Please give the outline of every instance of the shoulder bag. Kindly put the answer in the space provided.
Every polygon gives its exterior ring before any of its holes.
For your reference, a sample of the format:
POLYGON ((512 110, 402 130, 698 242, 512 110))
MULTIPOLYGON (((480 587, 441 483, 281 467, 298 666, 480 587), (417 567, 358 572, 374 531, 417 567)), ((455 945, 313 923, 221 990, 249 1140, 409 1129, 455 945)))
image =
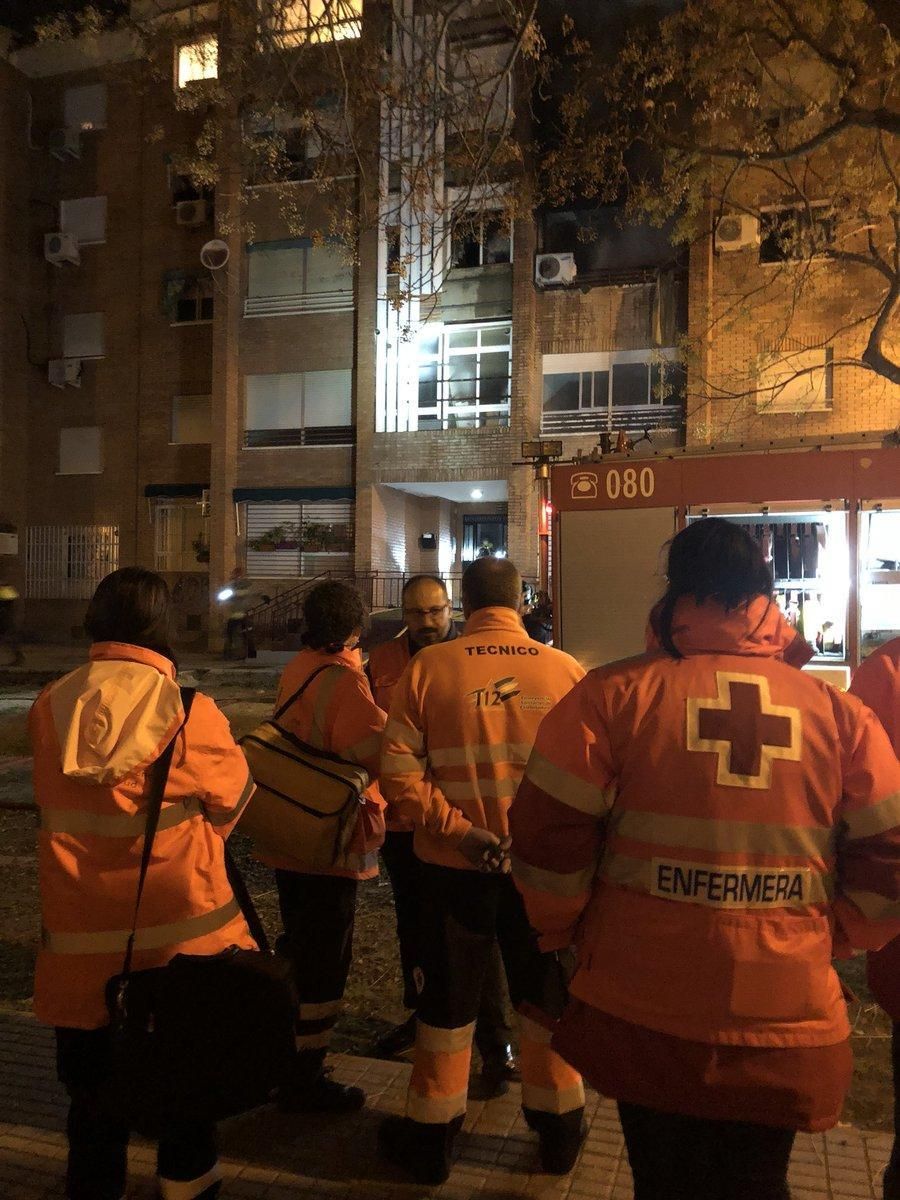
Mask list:
POLYGON ((152 1136, 171 1121, 216 1121, 266 1103, 289 1070, 295 1053, 294 1031, 297 1003, 289 962, 271 953, 266 935, 239 871, 225 843, 226 868, 233 891, 259 950, 231 948, 214 955, 177 954, 163 967, 132 971, 132 963, 138 916, 175 742, 188 718, 195 691, 182 688, 185 721, 151 769, 146 826, 133 923, 121 974, 110 979, 105 993, 111 1018, 110 1068, 102 1093, 102 1106, 135 1129, 152 1136))
POLYGON ((241 817, 240 828, 260 851, 286 856, 298 862, 298 869, 316 872, 353 867, 349 848, 365 805, 364 793, 370 781, 366 769, 297 737, 278 722, 298 700, 315 678, 324 672, 348 670, 339 664, 327 664, 312 672, 301 687, 266 721, 239 740, 257 788, 241 817))

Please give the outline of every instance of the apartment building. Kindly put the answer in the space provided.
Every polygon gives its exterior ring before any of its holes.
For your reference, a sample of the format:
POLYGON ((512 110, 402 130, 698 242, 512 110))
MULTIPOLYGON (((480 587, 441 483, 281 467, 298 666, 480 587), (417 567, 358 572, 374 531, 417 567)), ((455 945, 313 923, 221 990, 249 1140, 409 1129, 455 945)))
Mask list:
MULTIPOLYGON (((220 632, 214 594, 238 565, 269 595, 328 570, 396 578, 423 570, 453 577, 480 552, 508 554, 530 578, 538 571, 538 496, 531 467, 521 462, 521 442, 541 436, 561 440, 564 458, 590 453, 603 435, 626 434, 640 453, 745 436, 744 425, 721 432, 708 411, 687 406, 678 350, 695 311, 704 313, 749 253, 728 254, 712 237, 688 256, 675 253, 662 230, 622 227, 615 210, 598 207, 550 212, 511 222, 487 212, 444 243, 428 294, 396 305, 392 265, 417 237, 413 223, 365 232, 354 255, 290 231, 273 191, 244 180, 246 203, 213 254, 200 252, 216 236, 215 211, 233 192, 199 192, 172 168, 170 144, 199 118, 177 104, 178 92, 217 73, 214 6, 207 6, 209 27, 172 45, 170 65, 142 61, 128 33, 112 30, 77 42, 39 44, 12 52, 0 62, 0 244, 6 257, 0 324, 0 569, 21 587, 27 632, 44 640, 80 635, 86 600, 106 571, 133 562, 163 571, 176 593, 179 643, 201 645, 220 632)), ((843 397, 836 375, 827 407, 808 418, 810 432, 860 427, 854 396, 843 397)), ((711 344, 706 374, 763 351, 745 328, 711 344)), ((871 429, 896 425, 896 401, 876 389, 861 411, 871 429)), ((770 437, 797 436, 794 412, 765 415, 770 437)), ((341 37, 355 37, 367 15, 360 0, 341 37)))

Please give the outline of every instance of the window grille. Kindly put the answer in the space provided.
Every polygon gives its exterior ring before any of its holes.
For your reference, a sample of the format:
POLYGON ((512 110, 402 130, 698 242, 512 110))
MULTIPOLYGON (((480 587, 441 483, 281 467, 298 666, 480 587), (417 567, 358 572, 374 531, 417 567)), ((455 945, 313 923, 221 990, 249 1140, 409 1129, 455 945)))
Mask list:
POLYGON ((511 324, 425 326, 419 339, 418 429, 471 428, 508 425, 511 375, 511 324))
POLYGON ((31 599, 90 599, 99 581, 119 566, 119 529, 112 525, 90 525, 86 526, 32 526, 26 530, 26 592, 31 599))
POLYGON ((247 577, 272 579, 308 577, 327 571, 351 571, 353 566, 354 520, 354 505, 351 500, 339 501, 291 502, 266 503, 249 501, 246 506, 247 577))

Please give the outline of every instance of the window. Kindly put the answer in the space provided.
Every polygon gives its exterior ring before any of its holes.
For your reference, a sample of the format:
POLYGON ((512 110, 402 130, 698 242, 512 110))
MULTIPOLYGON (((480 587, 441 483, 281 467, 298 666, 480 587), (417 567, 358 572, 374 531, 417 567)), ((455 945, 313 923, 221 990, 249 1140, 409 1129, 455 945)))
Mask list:
POLYGON ((162 303, 164 313, 172 324, 194 324, 212 321, 214 313, 213 283, 211 279, 181 270, 167 271, 163 278, 163 288, 162 303))
POLYGON ((216 36, 212 34, 193 42, 180 45, 177 49, 176 82, 179 89, 199 81, 217 78, 217 65, 218 49, 216 36))
POLYGON ((90 599, 99 581, 119 566, 119 532, 117 526, 90 525, 86 526, 33 526, 26 530, 26 590, 31 599, 90 599))
POLYGON ((451 265, 455 268, 477 268, 489 265, 508 264, 511 260, 511 232, 509 220, 498 213, 469 213, 459 220, 453 229, 451 245, 451 265))
POLYGON ((348 369, 288 374, 249 375, 246 379, 245 433, 244 446, 248 448, 351 444, 354 439, 351 410, 352 372, 348 369))
POLYGON ((353 311, 353 268, 338 243, 314 245, 308 238, 290 241, 269 243, 253 243, 248 246, 249 258, 248 298, 245 307, 245 316, 289 315, 306 312, 353 311))
POLYGON ((273 20, 278 22, 276 30, 284 47, 331 42, 361 37, 362 27, 363 0, 290 0, 273 20))
POLYGON ((250 171, 253 183, 264 183, 274 179, 307 180, 313 177, 319 160, 323 155, 340 156, 347 148, 345 117, 334 96, 325 96, 309 112, 299 113, 278 112, 250 120, 247 143, 251 156, 250 171))
POLYGON ((829 349, 802 351, 784 354, 766 353, 759 356, 756 367, 757 380, 756 403, 757 411, 763 413, 792 413, 831 411, 833 404, 833 351, 829 349))
POLYGON ((512 70, 510 66, 510 57, 513 50, 512 44, 506 41, 499 42, 484 38, 460 39, 451 42, 449 53, 449 68, 453 98, 453 125, 460 130, 482 129, 499 130, 511 121, 513 104, 512 70))
POLYGON ((211 395, 180 395, 172 398, 171 434, 171 444, 209 444, 211 440, 211 395))
POLYGON ((354 504, 349 500, 266 503, 250 502, 246 505, 247 575, 252 578, 294 578, 314 575, 329 570, 353 570, 354 504))
POLYGON ((593 433, 601 431, 677 428, 684 422, 684 373, 674 348, 655 350, 621 351, 590 354, 545 355, 543 363, 542 433, 593 433))
POLYGON ((96 84, 66 88, 64 95, 64 127, 84 132, 106 129, 107 88, 105 82, 96 84))
POLYGON ((209 572, 209 549, 208 518, 203 516, 203 507, 196 499, 162 499, 155 502, 153 512, 155 540, 155 570, 163 572, 209 572))
POLYGON ((97 196, 62 201, 60 205, 60 225, 61 231, 74 237, 80 245, 103 244, 106 238, 107 196, 97 196))
POLYGON ((511 359, 511 325, 507 323, 464 326, 425 326, 419 341, 418 429, 474 428, 489 426, 507 426, 509 422, 511 359))
POLYGON ((66 314, 63 319, 63 357, 68 358, 95 359, 105 357, 105 318, 103 313, 66 314))
POLYGON ((59 458, 58 475, 68 475, 100 474, 103 470, 102 451, 102 430, 98 427, 73 427, 59 429, 59 458))
POLYGON ((197 186, 190 176, 173 170, 170 163, 168 170, 168 181, 173 205, 183 201, 195 201, 201 199, 205 200, 211 213, 213 209, 215 192, 213 187, 197 186))
POLYGON ((775 263, 806 260, 812 257, 827 255, 835 235, 835 219, 831 208, 826 204, 802 205, 765 209, 760 212, 760 243, 759 262, 764 263, 775 263))

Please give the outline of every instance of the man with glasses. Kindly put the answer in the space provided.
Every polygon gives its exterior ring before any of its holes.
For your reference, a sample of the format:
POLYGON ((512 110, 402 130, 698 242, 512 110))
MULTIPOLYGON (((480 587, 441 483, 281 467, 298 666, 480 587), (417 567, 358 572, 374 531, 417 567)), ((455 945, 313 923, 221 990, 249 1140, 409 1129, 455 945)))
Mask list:
MULTIPOLYGON (((404 989, 403 1006, 414 1011, 408 1019, 381 1038, 375 1048, 380 1057, 393 1057, 411 1048, 415 1041, 419 972, 420 868, 413 850, 413 824, 388 814, 387 831, 381 854, 393 889, 404 989)), ((401 601, 405 629, 395 638, 371 650, 367 670, 376 704, 388 712, 395 687, 410 660, 421 650, 458 637, 446 585, 439 576, 417 575, 405 581, 401 601)), ((481 1097, 487 1099, 507 1092, 509 1081, 517 1075, 510 1041, 511 1032, 506 1018, 506 983, 499 951, 496 945, 483 988, 475 1039, 482 1060, 481 1097)))

